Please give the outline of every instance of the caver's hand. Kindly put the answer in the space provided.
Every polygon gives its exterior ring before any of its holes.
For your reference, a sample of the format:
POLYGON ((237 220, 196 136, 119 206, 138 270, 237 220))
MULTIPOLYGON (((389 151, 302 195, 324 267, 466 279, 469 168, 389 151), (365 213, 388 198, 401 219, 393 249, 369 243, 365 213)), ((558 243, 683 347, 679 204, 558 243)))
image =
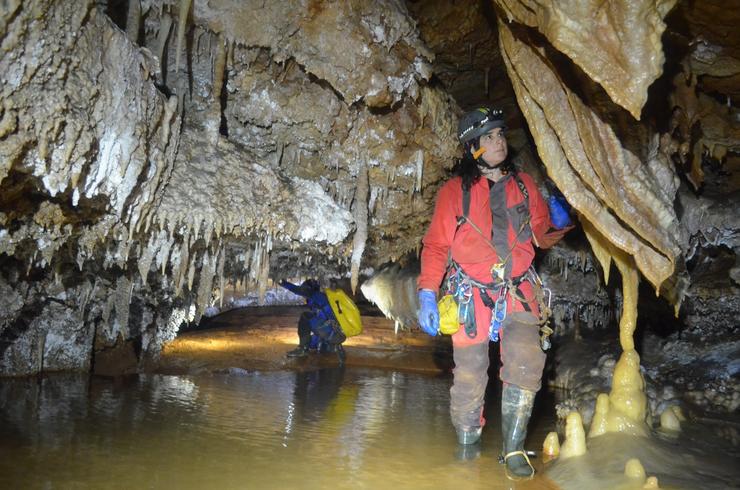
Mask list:
POLYGON ((552 229, 540 237, 539 238, 536 243, 538 247, 542 249, 546 249, 550 248, 560 241, 566 233, 575 227, 575 225, 571 225, 559 230, 552 229))
POLYGON ((426 333, 432 336, 436 336, 439 329, 439 312, 435 292, 425 289, 418 290, 418 296, 420 307, 418 318, 421 329, 426 333))
POLYGON ((561 230, 571 225, 571 219, 569 213, 571 206, 566 200, 565 197, 558 193, 550 196, 547 200, 551 223, 557 230, 561 230))

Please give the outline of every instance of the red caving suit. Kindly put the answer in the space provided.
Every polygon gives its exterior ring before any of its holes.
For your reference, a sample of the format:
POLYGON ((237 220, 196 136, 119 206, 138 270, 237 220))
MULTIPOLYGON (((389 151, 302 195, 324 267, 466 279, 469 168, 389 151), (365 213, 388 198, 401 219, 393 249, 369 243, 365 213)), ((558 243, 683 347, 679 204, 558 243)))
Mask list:
MULTIPOLYGON (((490 241, 501 244, 503 226, 507 227, 507 241, 510 252, 508 272, 513 279, 526 273, 535 256, 531 234, 535 237, 537 243, 551 245, 547 232, 551 228, 548 207, 532 178, 519 171, 518 176, 528 192, 530 226, 522 231, 522 226, 514 227, 514 209, 525 204, 525 198, 512 174, 507 175, 491 186, 492 182, 482 177, 471 186, 468 220, 473 222, 489 240, 487 240, 466 221, 457 230, 457 218, 463 214, 463 194, 461 177, 454 177, 439 190, 432 220, 423 241, 418 288, 438 291, 447 269, 449 251, 452 258, 468 276, 482 283, 492 283, 491 267, 500 260, 490 241), (492 239, 494 216, 502 217, 501 212, 508 213, 509 219, 498 219, 492 239), (494 200, 494 205, 492 210, 490 195, 494 200)), ((450 408, 453 424, 460 429, 484 425, 482 410, 487 381, 488 357, 488 333, 492 312, 482 301, 478 288, 473 288, 476 333, 473 338, 468 337, 463 328, 453 335, 455 366, 450 408)), ((503 382, 515 384, 525 389, 535 391, 539 390, 545 355, 539 347, 538 311, 531 284, 525 280, 518 288, 527 300, 532 313, 527 312, 520 302, 509 296, 506 319, 501 330, 501 378, 503 382)), ((494 302, 498 296, 492 295, 494 302)))

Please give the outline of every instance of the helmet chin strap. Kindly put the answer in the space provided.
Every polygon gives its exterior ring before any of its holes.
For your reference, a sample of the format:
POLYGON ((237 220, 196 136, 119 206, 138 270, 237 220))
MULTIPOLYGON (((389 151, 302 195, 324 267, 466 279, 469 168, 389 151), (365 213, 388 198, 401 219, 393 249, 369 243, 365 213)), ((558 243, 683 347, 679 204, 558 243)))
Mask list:
POLYGON ((469 150, 471 154, 477 165, 477 166, 491 170, 497 169, 503 165, 503 161, 495 165, 491 165, 486 162, 481 158, 484 153, 487 150, 482 147, 474 150, 472 146, 469 150))
POLYGON ((480 167, 482 167, 491 170, 499 168, 503 163, 503 162, 500 163, 496 165, 492 166, 485 162, 480 159, 478 159, 477 161, 476 159, 476 164, 480 167))
POLYGON ((503 165, 504 161, 492 166, 486 162, 480 157, 484 154, 486 150, 482 147, 474 151, 471 150, 471 154, 473 158, 476 162, 477 166, 485 168, 491 170, 497 169, 503 165))

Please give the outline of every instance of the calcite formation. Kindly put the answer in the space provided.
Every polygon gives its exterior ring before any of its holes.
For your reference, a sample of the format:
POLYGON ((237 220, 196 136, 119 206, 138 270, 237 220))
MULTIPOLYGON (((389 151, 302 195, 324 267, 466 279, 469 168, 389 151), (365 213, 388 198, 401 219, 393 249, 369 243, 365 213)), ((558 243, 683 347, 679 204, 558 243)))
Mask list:
POLYGON ((543 453, 547 456, 551 458, 555 458, 559 456, 560 452, 560 447, 559 438, 557 432, 549 432, 546 437, 543 443, 543 453))
POLYGON ((681 250, 677 233, 677 219, 671 203, 663 193, 655 179, 632 152, 622 146, 609 124, 565 85, 552 64, 527 40, 514 34, 505 23, 499 22, 500 38, 505 60, 518 98, 536 141, 538 152, 550 175, 574 207, 609 241, 632 256, 640 270, 658 290, 676 271, 676 262, 681 260, 681 250))
POLYGON ((586 451, 586 439, 581 416, 578 412, 572 412, 566 417, 565 439, 560 449, 560 459, 566 459, 583 455, 586 451))
POLYGON ((649 86, 662 72, 664 58, 662 49, 661 36, 666 26, 663 19, 675 4, 677 0, 647 0, 603 2, 595 0, 584 1, 578 0, 494 0, 504 12, 509 22, 513 20, 535 28, 546 37, 553 46, 568 56, 608 93, 614 102, 628 110, 636 119, 640 119, 641 110, 647 99, 649 86))

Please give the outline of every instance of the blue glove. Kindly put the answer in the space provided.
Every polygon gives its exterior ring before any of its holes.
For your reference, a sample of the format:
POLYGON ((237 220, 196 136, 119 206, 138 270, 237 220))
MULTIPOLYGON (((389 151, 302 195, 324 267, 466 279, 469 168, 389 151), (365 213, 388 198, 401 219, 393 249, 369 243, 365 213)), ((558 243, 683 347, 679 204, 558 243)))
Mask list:
POLYGON ((418 297, 420 305, 419 318, 419 325, 424 332, 432 336, 436 336, 438 332, 440 317, 435 292, 425 289, 418 290, 418 297))
POLYGON ((559 230, 571 225, 571 219, 569 213, 571 207, 562 194, 554 193, 548 199, 548 205, 551 222, 555 228, 559 230))

